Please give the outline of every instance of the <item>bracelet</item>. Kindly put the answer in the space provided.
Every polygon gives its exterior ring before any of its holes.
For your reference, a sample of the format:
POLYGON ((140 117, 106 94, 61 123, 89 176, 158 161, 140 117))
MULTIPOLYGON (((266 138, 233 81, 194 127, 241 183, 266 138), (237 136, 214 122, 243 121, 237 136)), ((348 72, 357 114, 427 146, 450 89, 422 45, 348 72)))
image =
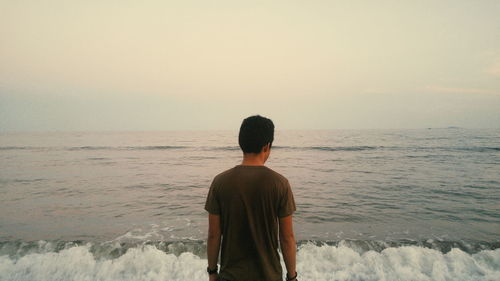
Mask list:
POLYGON ((288 277, 288 272, 286 276, 286 281, 290 281, 294 280, 298 281, 297 278, 297 274, 298 276, 297 272, 295 272, 295 276, 291 277, 288 277))
POLYGON ((211 268, 207 267, 207 273, 210 275, 219 273, 218 272, 218 266, 216 265, 215 269, 209 269, 211 268))

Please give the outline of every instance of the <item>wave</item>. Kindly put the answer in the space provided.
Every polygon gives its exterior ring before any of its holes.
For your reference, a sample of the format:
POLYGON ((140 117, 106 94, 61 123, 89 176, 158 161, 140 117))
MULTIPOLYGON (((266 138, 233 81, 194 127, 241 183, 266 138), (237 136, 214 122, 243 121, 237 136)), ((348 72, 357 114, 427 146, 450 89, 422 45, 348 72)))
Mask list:
POLYGON ((39 147, 23 146, 0 146, 0 150, 26 150, 39 149, 44 147, 39 147))
MULTIPOLYGON (((461 147, 451 146, 447 147, 439 146, 273 146, 273 149, 280 150, 294 150, 305 151, 309 150, 318 151, 330 151, 334 152, 339 151, 355 151, 378 150, 418 151, 458 151, 481 152, 495 152, 500 151, 500 147, 481 146, 461 147)), ((0 146, 0 150, 67 150, 71 151, 100 150, 170 150, 191 149, 207 151, 238 151, 241 149, 237 146, 200 146, 202 147, 190 146, 164 145, 157 146, 86 146, 64 147, 44 147, 22 146, 0 146)))
POLYGON ((22 146, 0 146, 0 150, 66 150, 70 151, 89 150, 165 150, 184 149, 191 147, 185 146, 86 146, 64 147, 44 147, 22 146))
MULTIPOLYGON (((97 243, 79 241, 69 242, 55 242, 40 241, 36 242, 2 242, 0 254, 0 280, 169 280, 199 280, 206 279, 206 244, 201 241, 167 242, 152 242, 137 244, 128 244, 115 242, 97 243)), ((489 245, 473 254, 454 247, 445 252, 423 246, 401 244, 397 246, 388 244, 379 250, 366 249, 360 246, 368 241, 354 241, 320 242, 302 241, 299 246, 297 257, 297 269, 301 280, 478 280, 497 280, 500 273, 500 250, 497 245, 489 245)))
MULTIPOLYGON (((167 150, 190 149, 196 149, 208 151, 238 151, 241 149, 237 146, 205 146, 201 147, 179 146, 87 146, 65 147, 43 147, 21 146, 5 146, 0 148, 0 150, 67 150, 71 151, 88 150, 167 150)), ((367 146, 341 146, 337 147, 319 146, 308 146, 304 147, 296 146, 273 146, 273 149, 296 150, 309 150, 332 151, 356 151, 377 149, 379 147, 367 146)))
MULTIPOLYGON (((172 253, 178 255, 185 252, 190 252, 200 256, 205 256, 205 241, 188 238, 180 241, 144 240, 148 235, 144 237, 136 237, 128 233, 124 236, 120 236, 110 241, 102 242, 91 242, 80 240, 71 241, 57 240, 47 241, 43 240, 37 241, 4 241, 0 242, 0 256, 7 255, 11 257, 18 258, 30 254, 38 254, 56 252, 76 246, 91 245, 90 251, 99 258, 117 258, 129 249, 146 245, 151 245, 167 253, 172 253)), ((420 240, 401 239, 397 240, 366 240, 345 239, 341 240, 303 240, 296 242, 299 246, 310 244, 318 246, 326 245, 335 247, 344 246, 354 249, 361 253, 369 251, 373 251, 380 252, 388 248, 394 248, 408 246, 413 246, 431 249, 444 253, 446 253, 456 248, 469 254, 474 254, 484 250, 493 250, 500 249, 500 241, 478 241, 458 240, 454 241, 450 240, 438 240, 434 239, 420 240)))
MULTIPOLYGON (((273 146, 272 149, 279 150, 308 150, 331 151, 354 151, 371 150, 380 148, 384 147, 370 146, 315 146, 273 146)), ((219 147, 203 147, 204 150, 214 150, 231 151, 240 150, 240 147, 236 146, 223 146, 219 147)))
POLYGON ((80 147, 71 147, 67 149, 70 150, 171 150, 182 149, 189 148, 186 146, 122 146, 118 147, 108 146, 82 146, 80 147))
POLYGON ((349 146, 329 147, 317 146, 308 147, 312 150, 329 151, 357 151, 370 150, 374 150, 380 148, 385 148, 382 146, 378 146, 380 147, 374 146, 349 146))
POLYGON ((461 150, 470 151, 479 152, 485 152, 500 151, 500 147, 460 147, 456 149, 461 150))

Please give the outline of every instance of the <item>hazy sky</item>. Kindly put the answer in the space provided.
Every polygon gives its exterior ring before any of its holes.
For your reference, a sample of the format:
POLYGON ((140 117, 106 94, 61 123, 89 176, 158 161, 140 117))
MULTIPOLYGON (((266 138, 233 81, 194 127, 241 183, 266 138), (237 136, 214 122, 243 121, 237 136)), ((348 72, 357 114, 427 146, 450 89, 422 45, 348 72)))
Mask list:
POLYGON ((451 126, 500 128, 500 0, 362 1, 274 1, 136 1, 0 0, 0 131, 226 129, 237 129, 243 117, 257 113, 270 117, 279 129, 388 128, 414 128, 451 126))

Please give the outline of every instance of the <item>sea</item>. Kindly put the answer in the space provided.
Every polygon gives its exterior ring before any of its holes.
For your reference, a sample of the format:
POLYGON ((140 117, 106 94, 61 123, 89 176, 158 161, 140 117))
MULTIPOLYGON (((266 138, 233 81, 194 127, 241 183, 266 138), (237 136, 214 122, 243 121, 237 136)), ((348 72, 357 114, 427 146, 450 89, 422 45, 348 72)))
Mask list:
MULTIPOLYGON (((207 280, 206 265, 207 213, 204 208, 207 192, 214 176, 241 163, 242 153, 237 144, 237 131, 68 132, 0 133, 0 281, 31 280, 118 280, 207 280)), ((294 228, 298 245, 297 262, 298 279, 302 281, 345 280, 500 280, 500 129, 468 129, 452 127, 405 130, 277 130, 267 166, 288 178, 293 190, 297 208, 294 218, 294 228)))

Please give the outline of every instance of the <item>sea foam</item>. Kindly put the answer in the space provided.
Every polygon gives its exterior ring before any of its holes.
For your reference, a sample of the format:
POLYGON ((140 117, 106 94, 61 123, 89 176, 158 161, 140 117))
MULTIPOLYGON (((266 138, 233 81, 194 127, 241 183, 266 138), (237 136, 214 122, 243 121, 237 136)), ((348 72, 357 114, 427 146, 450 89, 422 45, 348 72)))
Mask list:
POLYGON ((406 246, 395 248, 387 248, 380 252, 372 251, 360 253, 351 248, 343 246, 317 246, 309 244, 301 247, 297 258, 298 262, 297 269, 301 274, 303 280, 385 280, 389 281, 402 280, 500 280, 500 249, 492 250, 484 250, 478 253, 470 255, 456 248, 445 254, 437 250, 413 246, 406 246))
MULTIPOLYGON (((479 251, 473 255, 456 248, 446 253, 432 249, 414 246, 390 247, 379 252, 371 250, 363 252, 341 244, 336 246, 305 244, 299 247, 297 259, 297 269, 301 280, 325 281, 330 280, 385 280, 389 281, 402 280, 485 280, 500 281, 500 249, 479 251)), ((206 259, 189 252, 184 252, 178 255, 166 253, 153 245, 143 245, 131 248, 117 258, 97 257, 91 251, 91 243, 84 245, 71 247, 58 252, 32 253, 17 258, 6 255, 0 256, 0 280, 41 280, 53 281, 64 280, 84 281, 99 280, 186 280, 206 280, 206 259)))

